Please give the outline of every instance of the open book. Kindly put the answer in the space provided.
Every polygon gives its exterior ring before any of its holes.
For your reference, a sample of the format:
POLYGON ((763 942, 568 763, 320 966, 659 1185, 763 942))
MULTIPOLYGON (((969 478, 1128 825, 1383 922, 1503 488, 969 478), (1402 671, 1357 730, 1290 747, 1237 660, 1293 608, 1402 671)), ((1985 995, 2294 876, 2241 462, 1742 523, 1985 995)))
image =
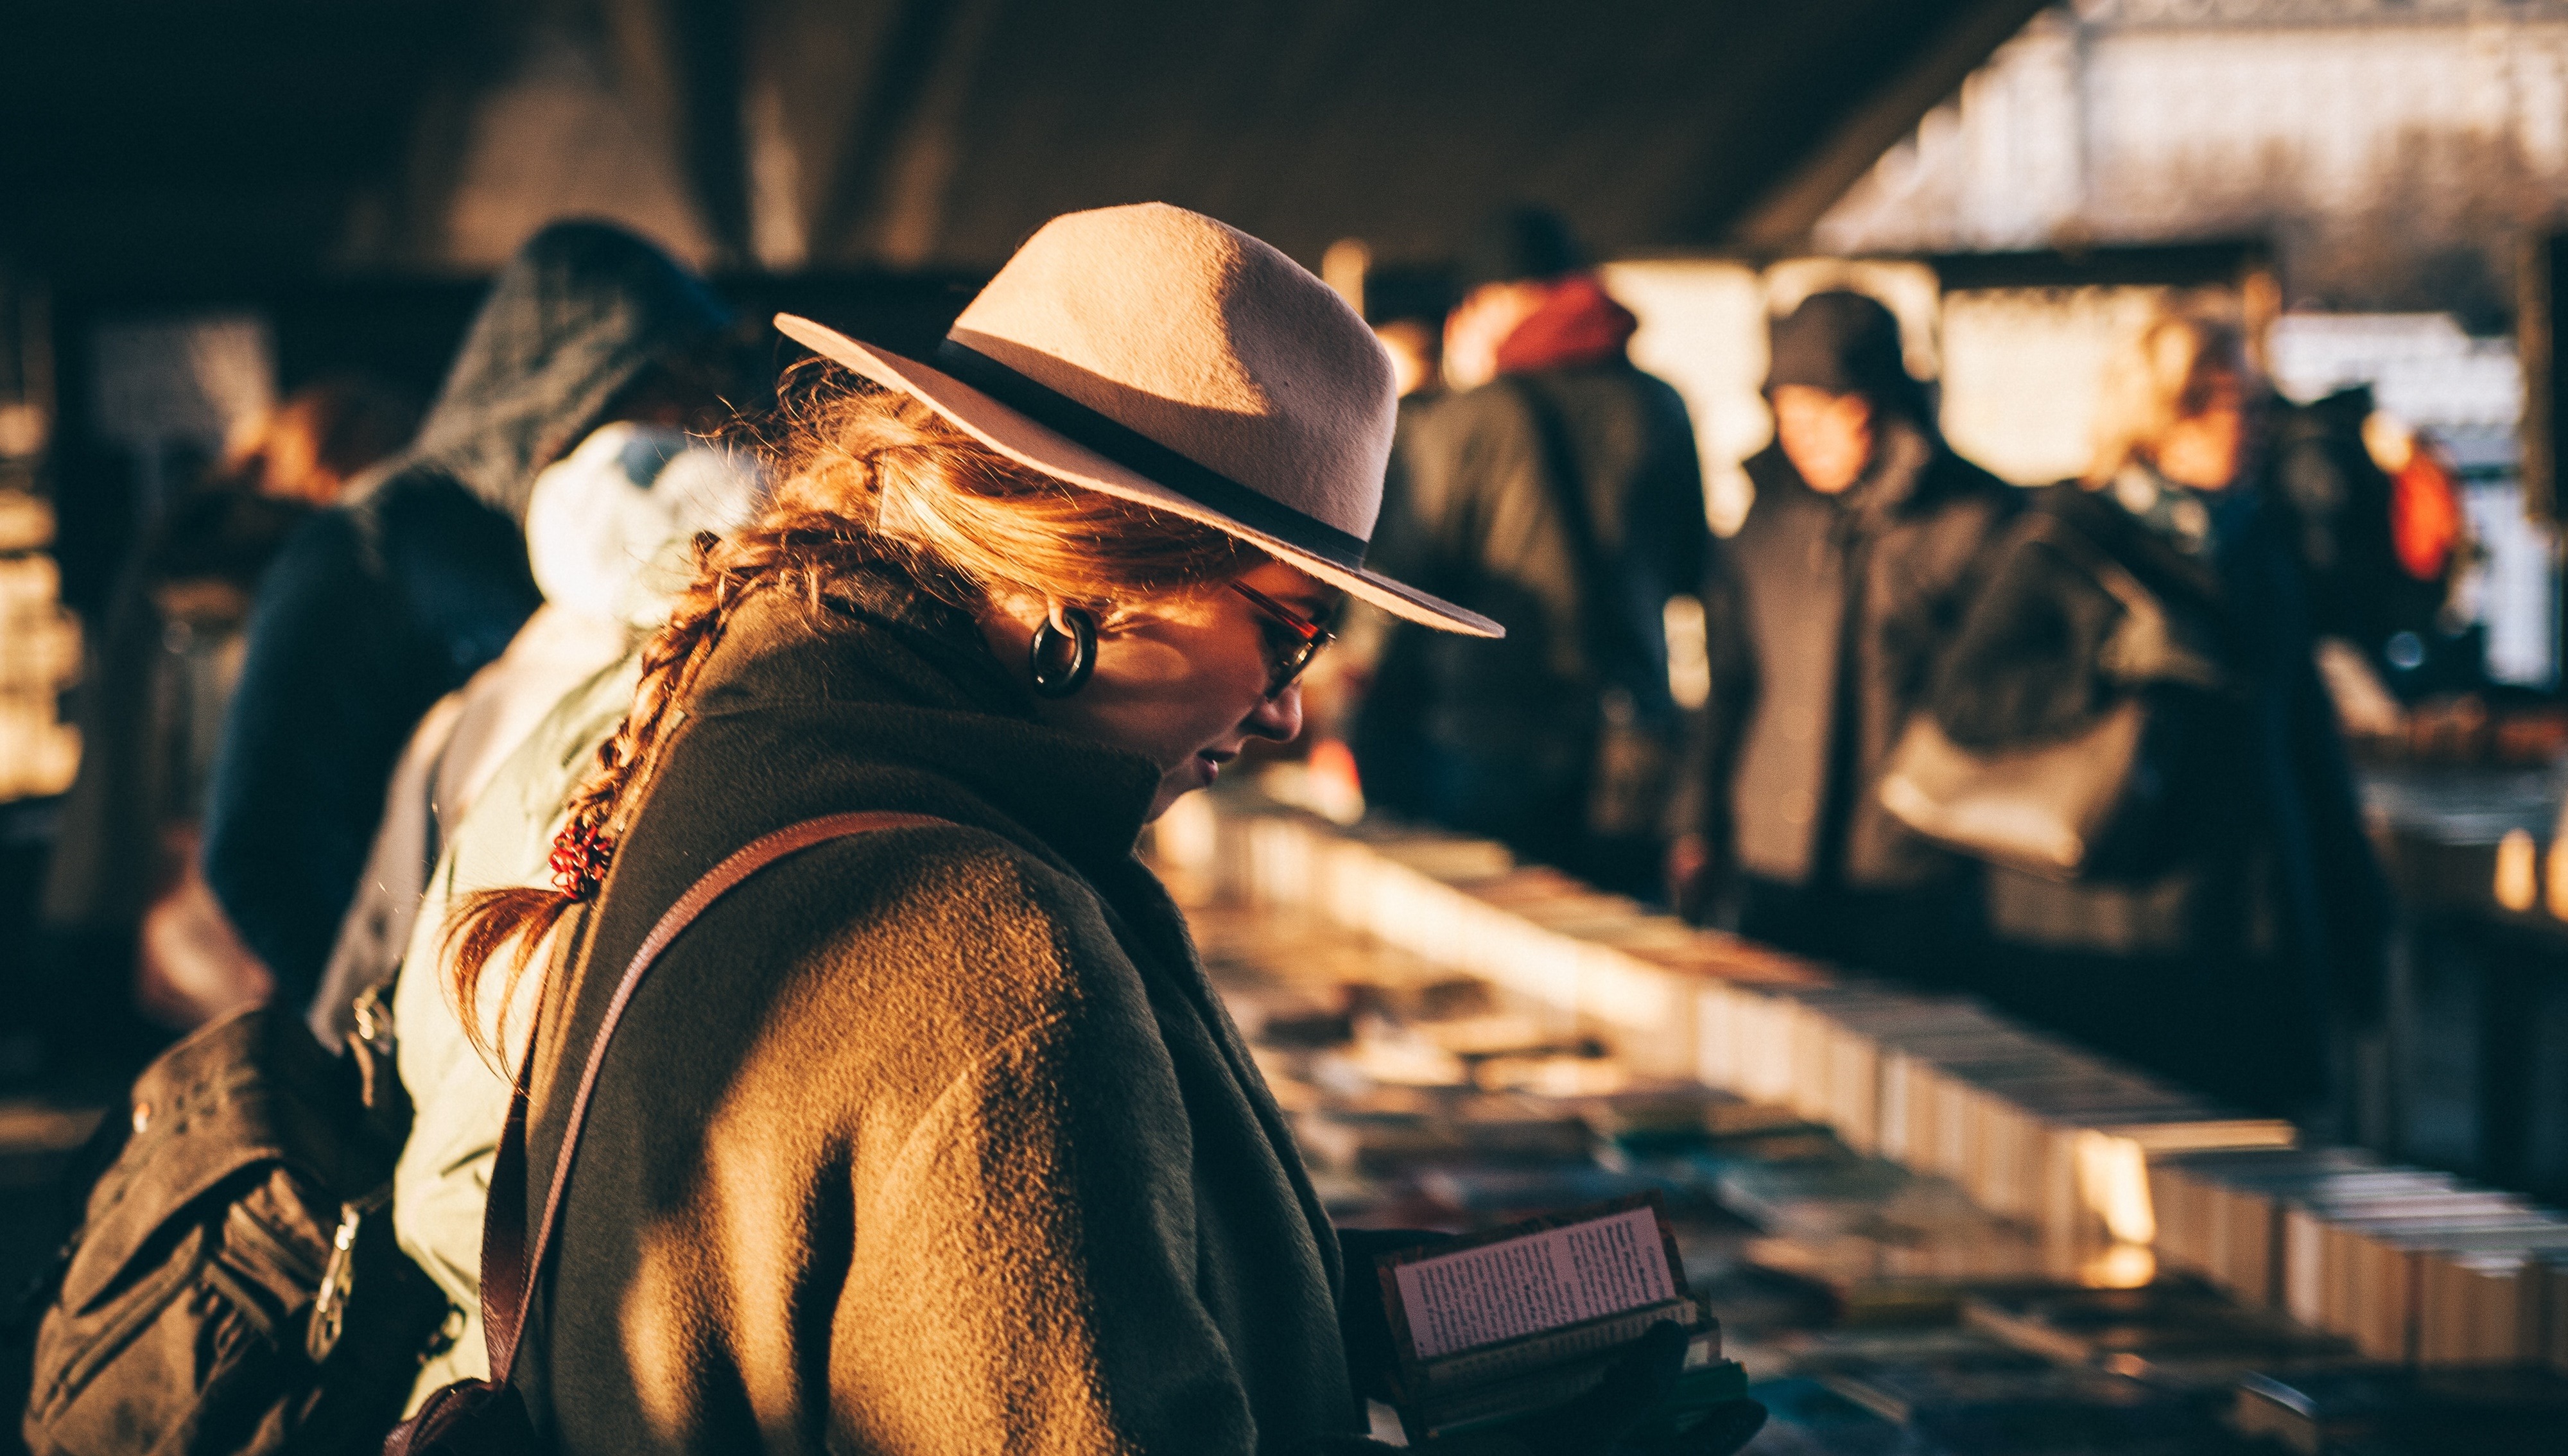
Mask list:
POLYGON ((1436 1246, 1386 1254, 1376 1262, 1400 1366, 1400 1415, 1412 1441, 1496 1422, 1573 1399, 1599 1385, 1617 1358, 1659 1321, 1672 1321, 1691 1332, 1684 1396, 1690 1404, 1737 1397, 1745 1388, 1737 1366, 1720 1359, 1718 1326, 1689 1296, 1680 1258, 1658 1194, 1649 1193, 1544 1217, 1436 1246))

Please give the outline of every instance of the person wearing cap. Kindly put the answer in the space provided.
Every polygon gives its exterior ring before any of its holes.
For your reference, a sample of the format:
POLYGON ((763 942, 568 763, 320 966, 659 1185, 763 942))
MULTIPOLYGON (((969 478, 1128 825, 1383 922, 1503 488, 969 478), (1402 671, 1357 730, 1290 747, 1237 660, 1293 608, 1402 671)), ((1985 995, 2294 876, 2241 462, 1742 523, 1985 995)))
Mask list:
POLYGON ((1700 581, 1711 545, 1695 437, 1685 406, 1670 386, 1634 367, 1626 351, 1637 321, 1608 295, 1565 223, 1551 212, 1520 208, 1492 221, 1464 259, 1465 296, 1445 324, 1445 375, 1454 393, 1417 413, 1400 445, 1405 480, 1376 535, 1375 563, 1486 614, 1509 629, 1503 641, 1466 641, 1401 629, 1385 645, 1354 734, 1368 798, 1393 810, 1502 840, 1518 853, 1630 893, 1657 893, 1667 788, 1684 728, 1668 683, 1664 607, 1700 581))
MULTIPOLYGON (((713 865, 767 835, 823 814, 884 810, 932 819, 809 846, 741 882, 674 940, 622 1007, 561 1188, 530 1178, 526 1214, 563 1200, 513 1378, 543 1445, 564 1452, 1289 1452, 1362 1449, 1359 1392, 1377 1383, 1389 1336, 1366 1310, 1363 1248, 1333 1230, 1274 1099, 1193 954, 1181 916, 1133 850, 1142 826, 1259 741, 1294 737, 1301 720, 1298 681, 1347 595, 1432 628, 1494 636, 1496 625, 1366 567, 1396 404, 1389 360, 1338 295, 1269 246, 1196 213, 1153 203, 1061 216, 1033 235, 924 359, 904 358, 789 315, 778 325, 821 356, 822 379, 771 470, 770 504, 746 525, 701 547, 696 575, 644 652, 632 709, 566 806, 557 888, 492 891, 463 905, 454 1004, 480 1008, 482 977, 507 974, 509 941, 568 921, 540 968, 526 1166, 551 1169, 565 1139, 567 1088, 645 932, 713 865)), ((1600 1446, 1621 1427, 1621 1410, 1568 1413, 1600 1446)), ((1647 1350, 1673 1380, 1679 1349, 1647 1350)))
POLYGON ((1775 420, 1774 441, 1745 463, 1756 498, 1705 593, 1713 686, 1689 796, 1692 828, 1671 853, 1671 876, 1696 914, 1734 917, 1742 933, 1802 954, 1931 983, 1951 980, 1975 932, 1969 863, 1908 833, 1877 801, 1877 780, 1970 597, 1985 547, 2019 502, 2016 489, 1953 451, 1937 431, 1926 388, 1907 371, 1897 319, 1876 299, 1852 291, 1819 291, 1773 325, 1766 395, 1775 420))

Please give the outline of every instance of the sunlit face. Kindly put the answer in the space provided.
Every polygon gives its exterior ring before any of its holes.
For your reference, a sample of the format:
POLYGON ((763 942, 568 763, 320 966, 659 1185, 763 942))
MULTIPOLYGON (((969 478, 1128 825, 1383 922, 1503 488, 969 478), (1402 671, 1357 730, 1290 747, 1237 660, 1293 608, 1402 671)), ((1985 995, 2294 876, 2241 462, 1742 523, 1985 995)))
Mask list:
POLYGON ((1396 394, 1404 398, 1434 382, 1439 366, 1440 339, 1427 323, 1412 318, 1387 322, 1375 328, 1375 333, 1392 359, 1396 394))
POLYGON ((306 420, 288 420, 272 431, 264 444, 264 458, 259 487, 262 495, 298 499, 325 505, 337 494, 341 479, 321 464, 318 444, 306 420))
POLYGON ((2152 462, 2159 473, 2175 483, 2201 489, 2224 489, 2242 474, 2248 443, 2248 411, 2243 383, 2234 373, 2213 375, 2204 382, 2195 409, 2164 432, 2154 445, 2152 462))
POLYGON ((1484 284, 1468 293, 1446 319, 1444 344, 1444 370, 1446 382, 1459 391, 1474 388, 1497 377, 1497 354, 1519 325, 1540 309, 1550 295, 1551 285, 1536 280, 1484 284))
POLYGON ((1874 443, 1872 407, 1866 398, 1857 394, 1834 394, 1809 386, 1779 385, 1769 393, 1778 443, 1798 474, 1812 489, 1828 495, 1841 492, 1859 480, 1871 460, 1874 443))
MULTIPOLYGON (((1208 786, 1253 737, 1284 743, 1298 735, 1303 722, 1299 681, 1269 698, 1268 689, 1294 642, 1290 629, 1238 592, 1219 586, 1159 601, 1101 632, 1095 677, 1073 697, 1038 701, 1038 717, 1049 725, 1147 757, 1163 769, 1149 812, 1152 820, 1187 791, 1208 786)), ((1289 566, 1269 561, 1237 580, 1303 619, 1325 620, 1336 611, 1338 592, 1289 566)), ((1028 600, 986 612, 982 626, 990 645, 1012 672, 1025 673, 1033 636, 1044 619, 1044 604, 1028 600)))

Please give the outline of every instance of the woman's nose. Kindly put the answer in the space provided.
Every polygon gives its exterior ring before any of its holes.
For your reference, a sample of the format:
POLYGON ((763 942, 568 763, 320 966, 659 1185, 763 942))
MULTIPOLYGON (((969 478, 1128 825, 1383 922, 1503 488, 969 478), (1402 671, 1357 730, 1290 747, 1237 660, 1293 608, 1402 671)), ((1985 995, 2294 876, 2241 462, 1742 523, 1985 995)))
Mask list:
POLYGON ((1278 742, 1289 742, 1300 734, 1303 723, 1301 684, 1297 681, 1273 698, 1261 700, 1244 721, 1243 726, 1251 734, 1278 742))

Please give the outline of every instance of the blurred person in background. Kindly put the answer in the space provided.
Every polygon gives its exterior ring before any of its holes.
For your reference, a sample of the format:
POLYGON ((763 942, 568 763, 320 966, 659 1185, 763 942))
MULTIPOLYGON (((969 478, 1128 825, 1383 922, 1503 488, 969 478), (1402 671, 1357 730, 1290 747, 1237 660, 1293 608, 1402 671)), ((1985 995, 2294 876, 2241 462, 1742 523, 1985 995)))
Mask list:
POLYGON ((1452 280, 1445 269, 1384 267, 1371 270, 1365 276, 1363 295, 1367 321, 1392 358, 1395 384, 1406 412, 1443 396, 1444 328, 1454 304, 1452 280))
MULTIPOLYGON (((696 533, 738 527, 762 504, 763 480, 749 456, 669 430, 621 423, 604 428, 537 477, 525 520, 530 563, 546 601, 501 656, 427 714, 395 772, 372 857, 309 1018, 316 1036, 337 1046, 355 1023, 355 1001, 402 971, 389 994, 400 1077, 414 1115, 395 1174, 394 1227, 402 1248, 449 1295, 459 1334, 421 1367, 411 1404, 455 1380, 487 1376, 479 1293, 481 1242, 489 1176, 511 1092, 508 1076, 481 1054, 448 993, 456 946, 445 936, 448 909, 476 891, 551 884, 550 858, 568 798, 630 707, 642 673, 640 644, 665 623, 671 602, 690 580, 696 533)), ((533 977, 503 1018, 496 977, 474 1011, 481 1045, 498 1046, 531 1023, 533 977)))
POLYGON ((2257 477, 2305 573, 2312 633, 2320 640, 2324 677, 2350 728, 2375 735, 2397 731, 2397 705, 2385 702, 2394 687, 2415 697, 2425 648, 2445 637, 2438 627, 2459 542, 2461 517, 2451 476, 2435 468, 2431 454, 2405 447, 2386 465, 2382 456, 2412 437, 2380 415, 2370 386, 2356 386, 2299 407, 2276 400, 2271 462, 2257 477))
POLYGON ((1852 291, 1816 292, 1773 325, 1766 396, 1774 417, 1774 441, 1744 463, 1756 497, 1704 591, 1713 686, 1682 811, 1687 829, 1670 852, 1669 876, 1681 903, 1700 918, 1733 920, 1742 933, 1794 952, 1932 985, 1950 981, 1976 941, 1969 863, 1913 835, 1881 808, 1874 794, 1891 749, 1927 691, 1933 665, 1960 622, 1987 545, 2018 504, 2018 490, 1954 452, 1939 434, 1927 388, 1907 371, 1897 318, 1876 299, 1852 291))
POLYGON ((1608 888, 1655 897, 1665 803, 1683 728, 1667 682, 1664 605, 1700 580, 1711 545, 1692 424, 1675 390, 1632 365, 1626 348, 1637 321, 1609 296, 1564 221, 1547 211, 1518 209, 1493 220, 1464 259, 1464 296, 1444 324, 1444 377, 1452 392, 1405 414, 1396 476, 1370 560, 1506 625, 1505 640, 1461 642, 1403 626, 1384 644, 1354 735, 1368 798, 1396 811, 1500 840, 1524 857, 1565 868, 1608 888))
POLYGON ((702 283, 648 243, 605 223, 575 222, 549 225, 520 249, 482 302, 440 396, 411 447, 297 529, 262 586, 249 620, 247 654, 215 761, 202 858, 206 882, 248 946, 273 973, 279 993, 299 1005, 312 998, 365 862, 395 760, 426 709, 499 654, 542 599, 529 571, 520 525, 536 473, 601 425, 617 418, 680 426, 717 417, 726 311, 702 283))
POLYGON ((2266 1113, 2306 1115, 2325 1088, 2330 1024, 2366 1019, 2377 1011, 2389 892, 2367 842, 2339 728, 2313 662, 2311 620, 2288 518, 2257 479, 2272 464, 2264 391, 2232 326, 2169 312, 2147 321, 2111 357, 2099 396, 2095 458, 2084 479, 2049 489, 2003 543, 1939 678, 1931 711, 1953 740, 1980 751, 2065 740, 2137 694, 2149 713, 2118 815, 2077 882, 2056 882, 1994 865, 1987 871, 1995 982, 1983 988, 2020 1014, 2189 1085, 2266 1113), (2145 656, 2123 640, 2134 584, 2165 622, 2145 656))
MULTIPOLYGON (((67 995, 96 998, 130 989, 136 1009, 157 1025, 180 1030, 267 994, 269 973, 232 931, 195 869, 195 851, 215 740, 241 665, 243 625, 264 572, 289 534, 362 472, 406 443, 420 419, 416 403, 364 378, 337 378, 300 388, 241 431, 202 486, 177 498, 142 540, 124 572, 79 699, 84 753, 49 864, 42 911, 67 995)), ((88 1004, 75 1019, 112 1022, 116 1008, 88 1004)))
MULTIPOLYGON (((1410 727, 1419 718, 1415 702, 1400 702, 1398 695, 1418 684, 1393 684, 1393 696, 1368 717, 1364 705, 1381 686, 1376 671, 1398 619, 1360 603, 1350 603, 1338 623, 1336 644, 1304 677, 1305 758, 1312 777, 1307 806, 1344 821, 1357 818, 1374 799, 1415 814, 1419 795, 1413 778, 1395 778, 1397 767, 1414 764, 1410 727), (1348 742, 1368 722, 1390 740, 1372 745, 1348 742), (1384 775, 1379 785, 1363 780, 1366 765, 1384 775)), ((1362 291, 1366 320, 1390 357, 1399 400, 1394 444, 1385 479, 1385 513, 1404 511, 1408 495, 1408 456, 1424 414, 1446 395, 1443 370, 1444 327, 1452 304, 1450 279, 1441 270, 1404 269, 1368 271, 1362 291)))
POLYGON ((392 773, 372 850, 308 1017, 322 1042, 336 1047, 353 1025, 358 996, 389 982, 402 959, 432 866, 495 769, 565 695, 627 658, 640 638, 660 625, 699 531, 725 532, 746 520, 757 503, 759 476, 751 458, 700 440, 674 428, 619 422, 604 427, 539 474, 529 496, 524 528, 530 567, 544 600, 501 655, 425 714, 392 773))

